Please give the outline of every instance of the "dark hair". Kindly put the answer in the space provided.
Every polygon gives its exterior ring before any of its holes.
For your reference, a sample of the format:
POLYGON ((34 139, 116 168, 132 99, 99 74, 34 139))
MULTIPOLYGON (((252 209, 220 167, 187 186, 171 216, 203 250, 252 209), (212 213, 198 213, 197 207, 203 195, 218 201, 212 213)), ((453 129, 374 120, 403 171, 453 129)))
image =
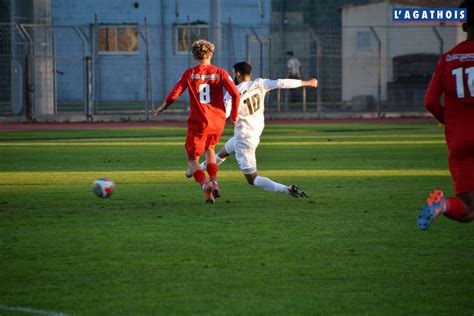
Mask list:
POLYGON ((251 65, 244 61, 245 62, 240 62, 233 65, 233 68, 234 70, 242 75, 251 75, 251 71, 252 71, 251 65))
POLYGON ((293 56, 294 56, 294 55, 293 51, 288 51, 287 50, 286 55, 293 56))
POLYGON ((474 27, 474 0, 464 0, 460 6, 460 8, 465 8, 467 12, 467 20, 466 22, 469 27, 474 27))

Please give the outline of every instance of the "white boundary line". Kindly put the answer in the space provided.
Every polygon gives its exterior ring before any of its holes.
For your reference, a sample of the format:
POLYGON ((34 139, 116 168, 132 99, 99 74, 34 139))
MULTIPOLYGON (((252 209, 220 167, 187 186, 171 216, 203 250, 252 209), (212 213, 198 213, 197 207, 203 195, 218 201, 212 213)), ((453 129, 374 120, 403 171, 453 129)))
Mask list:
POLYGON ((12 311, 29 313, 34 314, 52 316, 69 316, 69 314, 67 314, 60 312, 44 310, 40 310, 27 307, 16 306, 0 305, 0 310, 7 311, 12 311))

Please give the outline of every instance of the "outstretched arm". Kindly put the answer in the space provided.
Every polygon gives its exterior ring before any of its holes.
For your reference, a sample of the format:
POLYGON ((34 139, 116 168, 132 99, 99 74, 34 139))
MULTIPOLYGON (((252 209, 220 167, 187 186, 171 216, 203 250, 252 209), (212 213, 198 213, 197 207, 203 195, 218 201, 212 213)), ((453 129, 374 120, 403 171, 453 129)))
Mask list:
POLYGON ((285 79, 271 80, 267 79, 263 81, 265 89, 267 90, 278 89, 290 89, 297 88, 305 86, 308 86, 316 88, 318 84, 318 83, 317 79, 312 78, 314 79, 307 80, 289 79, 285 79))
POLYGON ((302 86, 307 86, 315 88, 318 86, 318 80, 314 78, 313 78, 309 80, 302 80, 302 86))
POLYGON ((169 107, 172 103, 169 103, 165 100, 160 107, 155 110, 154 115, 154 116, 158 116, 169 107))
POLYGON ((187 86, 186 71, 181 77, 180 79, 175 85, 171 91, 167 96, 165 100, 159 108, 155 110, 154 115, 154 116, 158 116, 159 115, 168 108, 171 104, 175 102, 180 95, 186 90, 187 86))

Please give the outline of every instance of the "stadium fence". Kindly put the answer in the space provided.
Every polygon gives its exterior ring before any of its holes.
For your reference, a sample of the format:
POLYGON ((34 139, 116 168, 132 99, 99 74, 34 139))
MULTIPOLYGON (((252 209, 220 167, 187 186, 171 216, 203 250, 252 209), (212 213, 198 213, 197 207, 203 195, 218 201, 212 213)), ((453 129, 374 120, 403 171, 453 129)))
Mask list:
MULTIPOLYGON (((343 26, 341 31, 319 33, 310 27, 285 27, 284 31, 275 26, 256 28, 237 27, 230 21, 217 30, 190 23, 171 27, 144 24, 122 25, 108 25, 96 20, 92 25, 60 25, 0 24, 0 117, 22 117, 32 119, 41 115, 57 116, 75 114, 90 118, 113 114, 138 114, 147 119, 151 119, 151 111, 159 105, 185 68, 194 65, 188 46, 199 37, 207 38, 212 31, 218 31, 221 39, 214 62, 230 71, 235 62, 246 60, 252 64, 254 78, 261 77, 274 79, 287 77, 285 52, 291 50, 302 63, 303 79, 316 78, 320 81, 318 89, 301 88, 294 91, 280 90, 270 92, 265 100, 267 113, 301 113, 302 117, 352 116, 366 114, 380 117, 393 113, 404 115, 419 115, 424 113, 423 96, 441 53, 460 40, 459 26, 400 25, 382 26, 343 26)), ((169 110, 173 113, 186 113, 189 109, 185 97, 169 110)))

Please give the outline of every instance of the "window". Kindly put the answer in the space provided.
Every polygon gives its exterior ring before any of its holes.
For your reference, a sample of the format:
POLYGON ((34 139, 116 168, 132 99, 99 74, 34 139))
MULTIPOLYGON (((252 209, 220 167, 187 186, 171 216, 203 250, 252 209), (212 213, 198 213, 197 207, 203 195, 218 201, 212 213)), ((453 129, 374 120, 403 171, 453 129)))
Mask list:
POLYGON ((370 48, 370 39, 371 35, 369 31, 360 31, 358 32, 357 33, 357 48, 359 49, 363 49, 370 48))
POLYGON ((176 51, 179 53, 187 53, 190 51, 192 43, 197 40, 202 39, 208 39, 208 27, 207 23, 199 22, 195 22, 188 25, 187 24, 183 25, 176 25, 176 51))
POLYGON ((99 52, 104 53, 138 53, 138 46, 139 37, 138 30, 136 26, 115 26, 111 25, 109 26, 101 26, 99 29, 98 39, 99 43, 99 52))

